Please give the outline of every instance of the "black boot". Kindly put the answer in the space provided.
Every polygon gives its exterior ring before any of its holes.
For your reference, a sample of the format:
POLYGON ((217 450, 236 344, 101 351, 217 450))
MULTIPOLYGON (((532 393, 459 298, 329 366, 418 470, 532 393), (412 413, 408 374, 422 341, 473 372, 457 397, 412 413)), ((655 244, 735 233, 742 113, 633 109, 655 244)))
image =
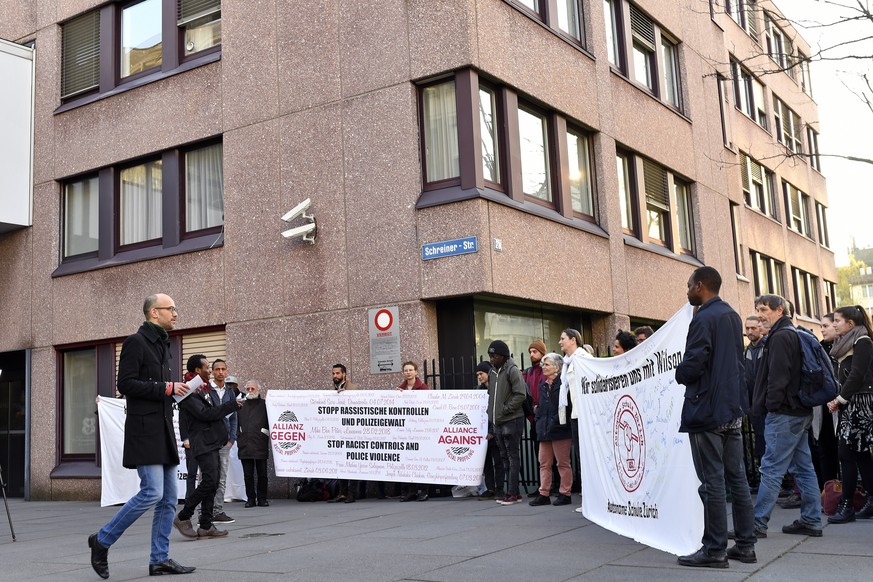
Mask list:
POLYGON ((842 524, 855 521, 855 513, 852 501, 843 499, 841 501, 836 514, 828 517, 827 522, 833 524, 842 524))
POLYGON ((865 505, 864 504, 863 508, 855 513, 855 517, 858 519, 873 519, 873 496, 868 494, 865 505))

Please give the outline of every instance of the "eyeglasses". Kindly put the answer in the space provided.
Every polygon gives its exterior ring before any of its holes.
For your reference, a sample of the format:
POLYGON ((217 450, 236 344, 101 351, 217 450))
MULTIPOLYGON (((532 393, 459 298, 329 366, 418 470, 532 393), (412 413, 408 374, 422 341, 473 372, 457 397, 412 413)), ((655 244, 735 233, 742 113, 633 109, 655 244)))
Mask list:
POLYGON ((178 314, 178 309, 174 306, 168 306, 166 307, 153 307, 153 309, 165 309, 170 311, 175 314, 178 314))

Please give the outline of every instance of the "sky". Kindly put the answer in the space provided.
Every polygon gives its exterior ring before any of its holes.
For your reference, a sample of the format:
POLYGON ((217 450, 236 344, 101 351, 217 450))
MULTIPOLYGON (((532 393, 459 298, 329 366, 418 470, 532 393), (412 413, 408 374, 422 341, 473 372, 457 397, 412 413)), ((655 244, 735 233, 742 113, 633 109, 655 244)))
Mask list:
MULTIPOLYGON (((846 85, 860 91, 860 74, 867 73, 873 82, 873 37, 861 43, 855 43, 835 53, 831 56, 865 55, 871 58, 863 59, 843 59, 832 61, 814 61, 811 65, 812 92, 819 109, 820 123, 819 150, 821 154, 822 171, 826 178, 829 202, 828 218, 831 247, 834 251, 837 266, 848 265, 848 251, 854 241, 859 248, 873 247, 873 164, 864 164, 827 156, 827 154, 843 154, 873 159, 873 112, 846 85)), ((818 48, 833 47, 849 40, 873 36, 873 22, 842 22, 836 26, 816 27, 818 23, 837 22, 854 13, 838 5, 854 5, 859 0, 775 0, 776 4, 809 44, 814 54, 818 48)))

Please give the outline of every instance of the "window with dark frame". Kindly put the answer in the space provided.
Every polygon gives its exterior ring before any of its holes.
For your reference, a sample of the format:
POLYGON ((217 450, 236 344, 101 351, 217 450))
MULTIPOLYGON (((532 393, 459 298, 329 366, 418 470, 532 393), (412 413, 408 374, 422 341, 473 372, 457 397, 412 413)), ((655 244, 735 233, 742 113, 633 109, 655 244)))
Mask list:
POLYGON ((767 112, 764 86, 746 69, 736 61, 731 59, 731 67, 733 82, 735 107, 749 117, 764 129, 768 130, 767 112))
POLYGON ((62 228, 62 259, 58 274, 99 268, 105 261, 131 262, 215 246, 223 228, 223 150, 221 141, 212 140, 174 149, 136 161, 100 169, 97 173, 65 180, 62 186, 63 221, 62 228))
POLYGON ((741 181, 746 205, 766 215, 778 220, 776 197, 774 190, 774 183, 775 177, 773 173, 743 152, 740 152, 740 161, 741 181))
POLYGON ((795 311, 797 315, 804 316, 810 318, 819 319, 821 314, 818 293, 818 277, 797 268, 792 267, 792 272, 795 291, 795 311))
POLYGON ((786 221, 790 229, 809 238, 813 237, 812 236, 809 213, 809 196, 798 189, 787 181, 783 180, 782 183, 785 200, 786 216, 786 221))
POLYGON ((97 253, 99 237, 99 185, 97 176, 90 176, 67 182, 64 186, 63 199, 63 207, 64 233, 62 254, 64 258, 73 256, 97 253))
POLYGON ((774 96, 773 100, 774 104, 774 115, 776 130, 777 140, 784 145, 791 151, 797 154, 803 154, 802 139, 802 130, 803 124, 798 115, 781 100, 774 96))
POLYGON ((751 37, 757 41, 759 28, 757 17, 757 4, 756 0, 724 0, 725 12, 751 37))
POLYGON ((62 46, 61 99, 64 104, 77 104, 90 102, 103 94, 141 85, 218 59, 220 55, 221 33, 221 0, 176 0, 174 10, 164 10, 167 0, 138 0, 131 2, 111 2, 61 23, 62 46), (101 29, 105 32, 111 28, 112 33, 100 36, 101 29), (175 30, 177 34, 165 35, 167 30, 175 30))
POLYGON ((625 0, 604 0, 604 14, 607 42, 607 55, 610 62, 625 76, 663 102, 681 112, 683 108, 681 96, 681 73, 679 65, 679 49, 680 41, 667 32, 634 4, 625 0), (630 31, 630 55, 625 54, 624 31, 630 31), (623 10, 622 2, 627 2, 628 10, 623 10))
POLYGON ((784 264, 768 256, 755 251, 750 251, 755 295, 758 296, 765 294, 776 294, 784 297, 784 264))
POLYGON ((818 141, 818 133, 809 125, 807 125, 807 139, 810 164, 816 171, 821 172, 821 165, 818 141))
POLYGON ((795 78, 795 69, 793 66, 793 44, 791 40, 774 21, 774 17, 769 12, 765 11, 764 15, 766 47, 768 54, 775 63, 787 74, 793 79, 795 78))
POLYGON ((420 124, 422 133, 423 197, 425 206, 440 204, 441 195, 450 201, 483 195, 480 189, 501 193, 517 203, 532 204, 550 209, 565 217, 595 222, 595 202, 591 134, 579 124, 557 112, 525 98, 509 88, 478 77, 478 72, 468 69, 457 72, 452 78, 419 84, 420 124))
POLYGON ((827 248, 830 248, 828 224, 827 219, 827 207, 816 201, 816 208, 818 231, 818 240, 821 245, 827 248))
POLYGON ((619 200, 622 218, 622 227, 626 233, 643 241, 667 248, 676 253, 694 255, 695 250, 691 193, 691 183, 677 176, 674 172, 651 160, 619 149, 616 156, 619 200))
POLYGON ((97 429, 94 411, 94 400, 98 393, 98 362, 96 347, 88 347, 63 352, 61 356, 61 373, 62 382, 60 398, 60 427, 61 441, 60 445, 61 459, 70 461, 95 459, 96 453, 96 439, 97 429))
POLYGON ((832 313, 836 307, 836 302, 837 298, 836 291, 836 284, 827 280, 823 280, 824 285, 825 303, 825 309, 826 313, 832 313))
POLYGON ((582 5, 580 0, 557 0, 553 2, 546 0, 504 0, 509 4, 525 14, 541 22, 550 28, 577 44, 584 45, 584 34, 582 5))
POLYGON ((736 273, 742 277, 745 273, 744 264, 742 260, 743 255, 739 232, 739 219, 740 205, 733 202, 729 202, 734 254, 736 273))

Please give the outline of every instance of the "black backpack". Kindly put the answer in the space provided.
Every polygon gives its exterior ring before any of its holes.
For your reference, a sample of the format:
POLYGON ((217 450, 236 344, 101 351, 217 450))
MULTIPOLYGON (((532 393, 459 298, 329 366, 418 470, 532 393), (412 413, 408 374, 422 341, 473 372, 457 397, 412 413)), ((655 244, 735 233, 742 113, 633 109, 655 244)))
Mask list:
POLYGON ((296 497, 297 501, 302 502, 306 502, 325 501, 331 498, 330 490, 327 484, 323 480, 317 479, 304 479, 299 486, 296 497))
POLYGON ((800 343, 801 351, 801 369, 799 399, 804 406, 809 408, 826 404, 837 397, 839 390, 834 374, 830 358, 817 339, 812 333, 792 327, 797 335, 800 343))

